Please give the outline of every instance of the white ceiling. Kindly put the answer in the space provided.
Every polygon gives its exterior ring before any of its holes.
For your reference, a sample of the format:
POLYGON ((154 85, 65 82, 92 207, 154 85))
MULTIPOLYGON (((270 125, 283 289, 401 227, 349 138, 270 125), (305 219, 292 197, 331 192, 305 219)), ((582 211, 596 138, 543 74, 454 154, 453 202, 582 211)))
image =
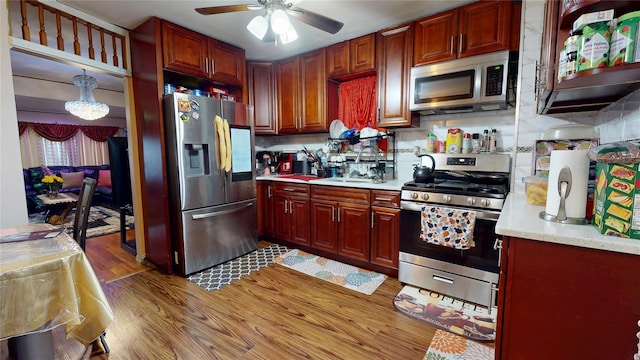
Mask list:
MULTIPOLYGON (((371 1, 359 0, 293 0, 295 6, 344 22, 344 27, 334 36, 293 19, 291 21, 299 35, 298 41, 285 45, 276 45, 257 40, 245 29, 246 25, 254 16, 262 14, 264 10, 257 10, 211 15, 200 15, 194 9, 200 7, 240 4, 257 4, 257 1, 237 0, 202 0, 180 1, 170 0, 57 0, 62 4, 72 7, 125 29, 132 30, 153 15, 245 49, 247 60, 277 60, 326 46, 461 6, 478 0, 432 0, 410 1, 380 0, 371 1)), ((73 84, 73 76, 81 73, 82 68, 13 51, 11 55, 13 75, 21 77, 48 80, 53 83, 73 84)), ((64 101, 20 95, 16 95, 16 104, 19 111, 64 113, 64 101)), ((88 75, 97 77, 98 89, 123 92, 123 81, 118 77, 87 71, 88 75)), ((111 106, 110 117, 125 118, 125 107, 111 106)), ((68 94, 72 100, 79 92, 68 94)), ((101 100, 96 94, 96 101, 101 100)))

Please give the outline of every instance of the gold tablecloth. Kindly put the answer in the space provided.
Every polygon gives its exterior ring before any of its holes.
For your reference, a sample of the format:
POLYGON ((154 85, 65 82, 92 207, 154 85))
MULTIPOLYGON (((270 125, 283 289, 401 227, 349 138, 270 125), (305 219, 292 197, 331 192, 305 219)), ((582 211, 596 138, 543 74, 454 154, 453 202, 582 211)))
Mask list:
MULTIPOLYGON (((89 344, 99 336, 113 320, 113 313, 91 266, 83 251, 75 241, 63 231, 57 236, 52 238, 13 242, 0 242, 0 340, 31 333, 47 331, 64 324, 66 328, 67 337, 75 339, 85 345, 89 344)), ((51 229, 50 225, 40 224, 11 229, 1 229, 0 235, 6 235, 11 233, 51 229)))

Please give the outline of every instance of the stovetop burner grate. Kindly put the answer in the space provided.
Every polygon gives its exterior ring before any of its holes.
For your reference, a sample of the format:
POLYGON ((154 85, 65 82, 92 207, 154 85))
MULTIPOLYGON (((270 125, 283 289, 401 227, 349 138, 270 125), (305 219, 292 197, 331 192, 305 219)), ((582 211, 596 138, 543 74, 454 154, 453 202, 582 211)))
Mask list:
POLYGON ((459 195, 471 195, 491 197, 504 197, 508 191, 506 184, 496 185, 471 183, 463 181, 449 181, 436 179, 436 181, 431 183, 424 183, 408 182, 401 188, 404 190, 423 191, 459 195))

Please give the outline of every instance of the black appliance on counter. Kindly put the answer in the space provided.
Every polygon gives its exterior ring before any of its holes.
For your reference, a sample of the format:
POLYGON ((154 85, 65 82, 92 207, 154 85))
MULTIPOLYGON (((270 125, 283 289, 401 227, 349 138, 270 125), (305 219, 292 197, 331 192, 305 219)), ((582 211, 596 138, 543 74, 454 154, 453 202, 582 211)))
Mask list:
POLYGON ((506 154, 432 154, 435 161, 434 176, 428 183, 408 182, 402 187, 401 196, 399 271, 398 277, 399 281, 485 306, 490 308, 495 305, 499 274, 499 254, 502 238, 495 233, 495 226, 509 189, 510 167, 510 156, 506 154), (422 212, 424 208, 438 206, 454 209, 475 211, 476 217, 473 235, 475 246, 467 250, 460 250, 428 243, 420 239, 422 212))

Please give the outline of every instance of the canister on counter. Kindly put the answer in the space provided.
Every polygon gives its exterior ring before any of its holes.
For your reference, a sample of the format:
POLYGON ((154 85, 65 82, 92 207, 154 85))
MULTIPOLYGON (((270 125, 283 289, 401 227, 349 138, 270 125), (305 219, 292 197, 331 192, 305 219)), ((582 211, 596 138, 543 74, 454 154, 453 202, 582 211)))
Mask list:
POLYGON ((610 26, 608 21, 602 21, 587 25, 582 29, 583 33, 580 39, 579 44, 577 64, 577 70, 578 72, 607 66, 609 58, 610 26))
POLYGON ((435 153, 437 149, 437 138, 435 134, 430 132, 427 136, 426 145, 426 152, 429 153, 435 153))
POLYGON ((461 128, 452 128, 448 130, 446 141, 446 153, 461 153, 463 135, 461 128))
POLYGON ((638 31, 638 27, 640 20, 640 11, 633 12, 627 13, 618 18, 618 24, 617 26, 611 35, 610 48, 609 66, 612 66, 636 62, 640 62, 640 52, 638 49, 638 44, 640 40, 640 31, 638 31))

